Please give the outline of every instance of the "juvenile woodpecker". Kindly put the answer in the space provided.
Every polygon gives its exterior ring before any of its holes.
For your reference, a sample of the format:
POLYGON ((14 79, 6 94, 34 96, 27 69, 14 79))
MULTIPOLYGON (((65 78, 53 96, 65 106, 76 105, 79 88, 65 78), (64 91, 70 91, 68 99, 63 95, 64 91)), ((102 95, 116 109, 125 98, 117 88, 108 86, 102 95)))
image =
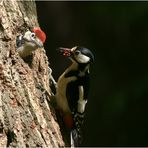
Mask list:
POLYGON ((86 48, 82 47, 77 47, 77 46, 70 49, 66 48, 61 48, 59 49, 62 54, 66 57, 70 57, 69 58, 72 62, 71 66, 67 68, 64 72, 59 78, 57 83, 56 98, 56 102, 61 115, 62 113, 63 120, 67 128, 71 129, 70 136, 71 142, 71 147, 75 147, 80 146, 81 142, 81 127, 83 123, 85 110, 86 103, 87 103, 89 87, 89 71, 90 65, 94 60, 94 56, 90 50, 86 48))
POLYGON ((44 43, 46 39, 46 35, 41 29, 37 27, 37 28, 32 29, 32 31, 29 30, 27 31, 22 35, 18 36, 16 42, 17 50, 20 56, 23 58, 32 54, 32 51, 37 50, 35 49, 43 47, 43 43, 44 43))

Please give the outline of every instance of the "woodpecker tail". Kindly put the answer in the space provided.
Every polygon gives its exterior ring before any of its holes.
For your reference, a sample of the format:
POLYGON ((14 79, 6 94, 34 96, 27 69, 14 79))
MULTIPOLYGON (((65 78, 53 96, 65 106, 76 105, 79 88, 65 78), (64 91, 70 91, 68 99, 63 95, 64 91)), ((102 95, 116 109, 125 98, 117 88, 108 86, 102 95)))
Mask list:
POLYGON ((84 113, 76 112, 72 112, 74 121, 74 125, 75 124, 71 131, 70 136, 71 144, 71 148, 78 147, 81 145, 82 139, 82 133, 81 129, 84 119, 84 113))
POLYGON ((79 147, 82 141, 82 138, 81 131, 76 129, 72 129, 70 133, 70 136, 71 148, 79 147))

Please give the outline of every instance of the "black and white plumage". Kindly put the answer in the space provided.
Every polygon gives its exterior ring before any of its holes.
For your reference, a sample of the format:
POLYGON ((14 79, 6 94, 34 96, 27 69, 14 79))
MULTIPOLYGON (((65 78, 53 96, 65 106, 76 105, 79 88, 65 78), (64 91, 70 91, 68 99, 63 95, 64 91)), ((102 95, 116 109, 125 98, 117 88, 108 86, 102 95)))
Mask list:
POLYGON ((75 147, 80 145, 81 141, 81 127, 83 123, 84 119, 85 107, 87 102, 89 89, 89 72, 90 64, 94 61, 94 57, 92 53, 89 49, 82 47, 75 47, 71 49, 61 48, 60 47, 60 51, 64 54, 63 55, 67 56, 71 59, 72 63, 70 67, 68 67, 65 71, 59 78, 57 84, 56 99, 57 105, 61 111, 64 119, 65 124, 69 124, 68 125, 71 129, 71 135, 70 133, 71 141, 71 147, 75 147), (74 121, 69 121, 69 120, 73 120, 74 121))
POLYGON ((42 48, 46 37, 44 32, 39 28, 34 28, 32 31, 28 30, 23 34, 17 37, 16 42, 17 50, 19 54, 22 58, 26 57, 32 54, 32 52, 38 48, 42 48))

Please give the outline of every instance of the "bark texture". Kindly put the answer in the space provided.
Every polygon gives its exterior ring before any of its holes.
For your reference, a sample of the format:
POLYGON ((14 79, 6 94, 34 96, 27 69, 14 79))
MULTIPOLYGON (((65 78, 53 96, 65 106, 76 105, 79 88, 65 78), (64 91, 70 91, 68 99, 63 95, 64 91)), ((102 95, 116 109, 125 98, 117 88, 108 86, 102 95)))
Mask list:
POLYGON ((49 106, 48 101, 52 95, 52 92, 50 88, 50 82, 49 84, 51 78, 48 59, 44 49, 39 49, 34 52, 31 60, 31 64, 29 65, 19 56, 16 50, 16 36, 23 32, 28 28, 36 27, 39 26, 37 19, 36 6, 34 1, 20 1, 10 0, 6 1, 4 0, 0 0, 0 147, 41 147, 58 147, 65 146, 59 129, 59 126, 53 117, 54 113, 49 106))

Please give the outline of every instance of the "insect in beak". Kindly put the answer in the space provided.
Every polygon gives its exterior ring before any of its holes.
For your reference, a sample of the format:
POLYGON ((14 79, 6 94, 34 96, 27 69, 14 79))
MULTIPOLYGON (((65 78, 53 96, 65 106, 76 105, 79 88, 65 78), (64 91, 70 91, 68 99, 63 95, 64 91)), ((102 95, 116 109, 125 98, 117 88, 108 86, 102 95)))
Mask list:
POLYGON ((72 49, 60 47, 57 49, 61 54, 62 52, 62 55, 66 57, 70 57, 72 53, 71 50, 72 49))

